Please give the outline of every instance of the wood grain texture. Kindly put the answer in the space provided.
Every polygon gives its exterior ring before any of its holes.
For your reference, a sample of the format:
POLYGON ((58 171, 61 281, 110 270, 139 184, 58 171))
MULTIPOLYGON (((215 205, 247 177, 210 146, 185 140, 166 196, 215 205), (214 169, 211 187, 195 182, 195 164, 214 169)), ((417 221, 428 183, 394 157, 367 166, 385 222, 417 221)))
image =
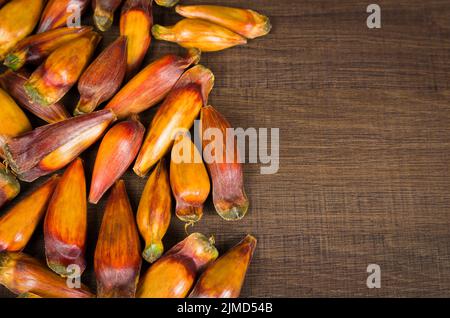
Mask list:
MULTIPOLYGON (((366 25, 366 7, 370 2, 358 0, 284 0, 222 1, 192 0, 183 3, 210 3, 252 8, 271 17, 273 30, 269 36, 251 41, 247 46, 204 55, 201 63, 211 68, 216 76, 216 85, 209 102, 221 111, 235 127, 280 127, 280 172, 275 175, 261 175, 257 164, 245 165, 246 186, 250 201, 250 211, 242 222, 228 224, 217 216, 209 199, 204 218, 193 230, 215 235, 219 250, 223 252, 249 233, 255 235, 259 241, 242 293, 244 297, 383 296, 394 297, 450 296, 450 19, 450 4, 448 0, 378 0, 382 10, 382 29, 370 31, 366 25), (382 289, 375 290, 366 288, 366 267, 372 263, 380 264, 382 272, 382 289)), ((96 286, 91 262, 105 202, 104 198, 98 206, 89 205, 88 269, 83 279, 91 287, 96 286)), ((132 205, 136 210, 145 182, 128 171, 125 178, 132 205)), ((176 45, 154 41, 144 64, 165 53, 181 51, 176 45)), ((174 217, 165 242, 168 247, 185 237, 183 225, 174 217)), ((25 251, 43 260, 43 237, 40 228, 25 251)), ((167 25, 180 19, 170 9, 155 8, 155 23, 167 25)), ((98 144, 84 154, 88 180, 98 144)), ((102 49, 117 37, 117 17, 114 30, 105 34, 102 49)), ((75 106, 77 95, 72 92, 65 100, 66 105, 75 106)), ((154 113, 153 109, 144 114, 143 121, 147 126, 154 113)), ((11 297, 10 293, 0 288, 0 296, 11 297)))

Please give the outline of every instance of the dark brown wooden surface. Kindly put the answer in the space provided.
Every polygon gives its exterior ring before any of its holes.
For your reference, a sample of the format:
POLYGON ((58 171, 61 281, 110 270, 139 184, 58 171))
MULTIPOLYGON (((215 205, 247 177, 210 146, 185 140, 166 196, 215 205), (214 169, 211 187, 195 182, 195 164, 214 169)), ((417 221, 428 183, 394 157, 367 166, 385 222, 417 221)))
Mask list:
MULTIPOLYGON (((261 175, 257 164, 245 165, 247 191, 252 203, 247 218, 237 223, 227 223, 217 216, 209 202, 205 217, 193 230, 215 235, 220 252, 237 243, 247 232, 253 234, 260 240, 242 292, 243 297, 380 296, 398 297, 409 296, 450 296, 450 2, 446 0, 377 0, 382 9, 382 29, 370 31, 366 25, 366 8, 370 1, 279 0, 229 1, 197 0, 184 3, 211 3, 253 8, 271 17, 274 31, 267 37, 251 41, 248 45, 217 53, 204 54, 202 63, 212 69, 216 76, 216 85, 210 100, 236 127, 277 127, 281 129, 280 170, 277 175, 261 175), (372 263, 380 264, 382 273, 382 289, 376 290, 366 288, 366 267, 372 263)), ((92 266, 93 251, 105 201, 96 206, 89 205, 89 241, 87 255, 90 265, 83 280, 95 288, 92 266)), ((145 181, 128 172, 125 177, 132 204, 136 209, 145 181)), ((175 45, 154 41, 146 61, 150 61, 165 53, 182 51, 175 45)), ((174 218, 165 242, 168 248, 185 236, 181 222, 174 218)), ((42 231, 40 227, 25 251, 43 260, 42 231)), ((155 8, 155 23, 171 24, 179 18, 168 9, 155 8)), ((97 145, 84 154, 87 171, 91 171, 97 145)), ((102 48, 117 36, 117 21, 114 31, 106 33, 102 48)), ((70 94, 65 104, 74 106, 76 94, 70 94)), ((143 115, 145 124, 150 123, 154 110, 143 115)), ((13 296, 1 288, 0 296, 13 296)))

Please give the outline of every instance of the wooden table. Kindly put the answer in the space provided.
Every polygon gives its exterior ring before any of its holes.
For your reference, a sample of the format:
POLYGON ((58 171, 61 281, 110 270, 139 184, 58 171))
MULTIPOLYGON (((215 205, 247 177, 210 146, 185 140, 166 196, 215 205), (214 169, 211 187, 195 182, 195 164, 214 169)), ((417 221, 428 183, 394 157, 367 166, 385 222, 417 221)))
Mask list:
MULTIPOLYGON (((382 29, 368 29, 366 8, 370 1, 352 0, 296 0, 220 1, 192 0, 184 3, 211 3, 250 7, 271 17, 274 31, 267 37, 251 41, 248 45, 217 53, 204 54, 202 63, 212 69, 216 76, 216 85, 210 100, 236 127, 280 127, 280 171, 274 175, 260 175, 260 164, 245 165, 246 186, 251 202, 250 214, 240 223, 227 223, 218 217, 209 202, 204 220, 192 230, 215 235, 220 252, 237 243, 246 233, 252 233, 260 240, 242 292, 245 297, 379 296, 400 297, 450 296, 450 2, 446 0, 380 0, 382 29), (381 268, 381 289, 368 289, 366 284, 368 264, 378 264, 381 268)), ((87 255, 90 265, 83 280, 92 287, 96 287, 91 264, 105 199, 97 206, 89 205, 89 240, 87 255)), ((125 177, 132 204, 136 209, 145 181, 128 172, 125 177)), ((147 58, 148 62, 165 53, 182 51, 175 45, 155 41, 147 58)), ((165 245, 171 246, 185 236, 183 225, 174 217, 165 245)), ((43 259, 41 226, 25 251, 43 259)), ((155 8, 155 22, 168 25, 179 18, 169 9, 155 8)), ((83 155, 89 172, 92 168, 98 144, 83 155)), ((102 47, 117 37, 117 27, 106 35, 102 47)), ((70 108, 75 104, 77 95, 71 94, 64 100, 70 108)), ((147 125, 155 111, 151 110, 142 116, 147 125)), ((0 296, 13 296, 1 288, 0 296)))

